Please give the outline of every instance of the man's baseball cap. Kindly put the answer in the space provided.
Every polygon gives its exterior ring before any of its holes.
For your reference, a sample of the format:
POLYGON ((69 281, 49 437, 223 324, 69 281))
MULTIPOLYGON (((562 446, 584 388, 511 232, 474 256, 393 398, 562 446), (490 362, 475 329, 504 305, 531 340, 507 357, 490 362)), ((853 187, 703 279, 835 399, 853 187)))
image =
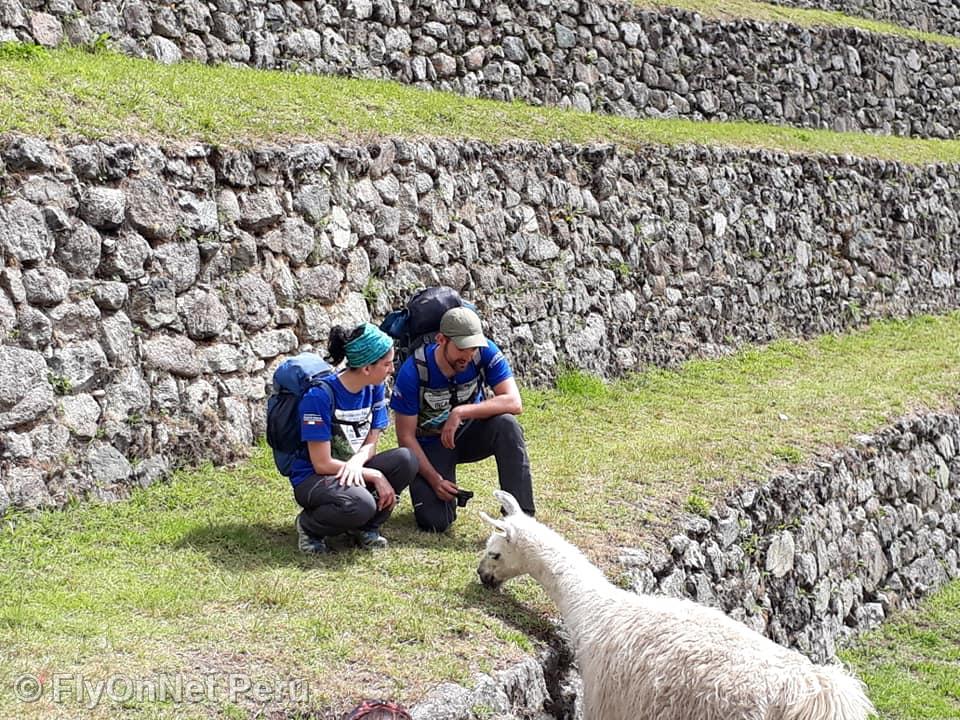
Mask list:
POLYGON ((480 319, 475 312, 465 307, 455 307, 446 311, 442 317, 440 325, 439 332, 452 340, 459 349, 477 348, 487 346, 487 340, 483 334, 480 319))

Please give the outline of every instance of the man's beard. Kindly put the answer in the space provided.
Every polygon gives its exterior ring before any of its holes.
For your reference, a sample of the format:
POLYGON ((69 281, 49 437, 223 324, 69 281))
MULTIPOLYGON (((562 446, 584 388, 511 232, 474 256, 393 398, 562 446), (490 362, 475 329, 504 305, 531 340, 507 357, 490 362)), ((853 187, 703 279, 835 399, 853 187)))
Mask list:
POLYGON ((461 372, 466 368, 470 361, 471 360, 453 360, 449 357, 448 348, 445 344, 443 352, 445 361, 458 373, 461 372))

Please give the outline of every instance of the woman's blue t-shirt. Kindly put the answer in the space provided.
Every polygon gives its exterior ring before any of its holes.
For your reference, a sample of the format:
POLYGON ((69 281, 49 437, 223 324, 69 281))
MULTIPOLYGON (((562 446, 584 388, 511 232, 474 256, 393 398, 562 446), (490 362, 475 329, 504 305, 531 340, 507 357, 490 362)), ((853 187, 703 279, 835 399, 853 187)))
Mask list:
MULTIPOLYGON (((361 447, 371 429, 385 429, 388 424, 388 415, 383 384, 366 386, 356 393, 349 391, 343 384, 340 375, 323 379, 333 393, 335 403, 331 404, 330 394, 323 386, 316 386, 307 391, 302 398, 299 407, 301 422, 301 439, 304 443, 312 441, 331 442, 331 456, 341 460, 347 460, 361 447)), ((315 473, 309 455, 305 452, 293 462, 290 480, 294 487, 315 473)))

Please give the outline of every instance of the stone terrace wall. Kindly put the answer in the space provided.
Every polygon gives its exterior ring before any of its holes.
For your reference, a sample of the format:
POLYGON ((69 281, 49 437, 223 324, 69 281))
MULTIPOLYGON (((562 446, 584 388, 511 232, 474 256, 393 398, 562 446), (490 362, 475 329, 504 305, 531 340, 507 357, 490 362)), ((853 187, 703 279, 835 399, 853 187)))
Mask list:
POLYGON ((772 0, 777 4, 803 8, 833 10, 854 16, 884 21, 933 33, 960 36, 960 3, 956 0, 772 0))
MULTIPOLYGON (((873 436, 859 436, 857 447, 844 450, 807 468, 778 476, 766 484, 734 492, 707 517, 688 517, 681 532, 654 549, 624 551, 620 559, 635 591, 688 597, 719 608, 783 645, 796 648, 819 663, 830 660, 838 644, 878 625, 893 610, 908 606, 960 574, 960 416, 955 412, 907 418, 873 436)), ((442 686, 416 706, 412 715, 419 720, 477 720, 474 708, 484 708, 503 720, 526 718, 581 718, 576 697, 578 683, 568 655, 550 650, 539 663, 531 659, 499 675, 479 678, 472 691, 455 685, 442 686)))
POLYGON ((955 137, 960 127, 960 49, 850 30, 808 29, 750 21, 718 22, 680 11, 648 12, 628 3, 571 0, 501 3, 490 0, 355 0, 271 3, 239 0, 184 0, 175 4, 77 0, 0 0, 0 39, 17 38, 53 46, 66 37, 81 44, 107 32, 125 52, 173 63, 183 58, 201 62, 249 64, 256 67, 386 78, 475 96, 520 100, 630 116, 726 120, 741 119, 840 130, 857 130, 900 135, 955 137))
POLYGON ((60 504, 76 493, 114 497, 133 483, 148 483, 174 465, 206 458, 221 463, 245 453, 263 427, 265 384, 276 361, 301 348, 324 345, 330 325, 379 318, 420 286, 445 282, 475 299, 492 335, 505 347, 526 384, 543 383, 563 361, 609 376, 784 335, 810 335, 850 328, 873 318, 960 308, 960 175, 956 166, 909 167, 887 162, 701 148, 546 147, 519 143, 493 147, 475 142, 385 140, 370 146, 297 145, 248 151, 108 142, 56 146, 30 138, 4 137, 0 154, 0 507, 60 504))

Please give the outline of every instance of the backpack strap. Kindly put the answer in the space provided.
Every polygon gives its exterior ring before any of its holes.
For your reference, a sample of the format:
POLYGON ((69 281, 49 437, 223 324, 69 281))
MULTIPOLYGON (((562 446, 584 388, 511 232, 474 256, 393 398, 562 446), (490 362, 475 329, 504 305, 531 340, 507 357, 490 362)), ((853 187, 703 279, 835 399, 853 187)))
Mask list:
POLYGON ((418 375, 421 389, 427 385, 429 377, 429 371, 426 358, 426 345, 420 345, 415 351, 413 356, 418 375))
MULTIPOLYGON (((421 345, 414 352, 413 357, 419 379, 418 392, 420 407, 423 405, 423 394, 427 388, 429 377, 429 369, 426 357, 426 345, 421 345)), ((481 351, 478 348, 470 362, 476 367, 481 391, 486 383, 486 366, 481 364, 478 360, 481 351)))

